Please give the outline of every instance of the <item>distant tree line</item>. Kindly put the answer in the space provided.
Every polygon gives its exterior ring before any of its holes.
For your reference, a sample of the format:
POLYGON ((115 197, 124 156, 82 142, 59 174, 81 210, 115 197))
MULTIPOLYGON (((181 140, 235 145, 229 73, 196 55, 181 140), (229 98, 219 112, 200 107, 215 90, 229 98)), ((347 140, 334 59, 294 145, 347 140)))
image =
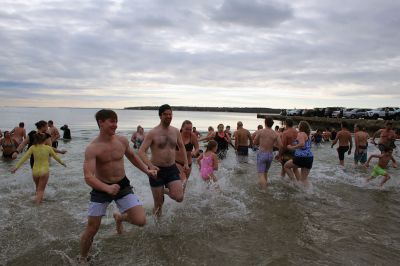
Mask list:
MULTIPOLYGON (((281 110, 281 109, 266 108, 250 107, 201 107, 181 106, 172 106, 173 110, 182 111, 188 111, 221 112, 230 112, 251 113, 264 113, 279 114, 281 110)), ((158 110, 159 106, 142 106, 138 107, 126 107, 123 109, 136 110, 158 110)))

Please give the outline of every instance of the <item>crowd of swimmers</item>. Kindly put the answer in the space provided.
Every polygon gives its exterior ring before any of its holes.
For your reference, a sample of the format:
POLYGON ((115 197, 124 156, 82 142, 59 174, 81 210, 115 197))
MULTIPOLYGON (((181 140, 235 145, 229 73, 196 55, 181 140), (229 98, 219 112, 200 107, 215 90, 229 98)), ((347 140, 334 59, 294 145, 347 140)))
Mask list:
MULTIPOLYGON (((308 177, 313 165, 314 157, 311 146, 318 146, 325 142, 330 142, 332 148, 338 143, 337 151, 340 165, 344 165, 345 152, 350 155, 354 147, 354 164, 368 167, 372 159, 379 159, 367 181, 378 176, 382 176, 381 187, 390 177, 386 170, 391 160, 394 168, 398 166, 392 155, 396 138, 391 122, 387 122, 385 128, 378 130, 371 138, 362 127, 354 126, 354 142, 346 122, 342 122, 340 131, 326 129, 312 133, 310 125, 305 121, 301 121, 296 129, 291 119, 286 119, 284 128, 276 127, 272 129, 274 122, 269 116, 265 118, 265 125, 259 125, 254 133, 244 128, 243 122, 238 121, 236 130, 232 133, 230 127, 219 124, 216 131, 210 126, 206 135, 202 136, 188 119, 183 122, 180 129, 170 126, 173 116, 172 108, 166 104, 159 107, 158 113, 160 121, 158 125, 145 133, 142 127, 138 126, 131 138, 132 145, 125 136, 117 134, 118 118, 114 111, 107 109, 100 110, 94 115, 100 132, 88 145, 85 150, 83 168, 85 182, 92 188, 87 215, 88 220, 80 241, 80 261, 87 261, 93 240, 100 227, 101 221, 110 203, 114 200, 120 212, 113 213, 118 234, 123 233, 123 221, 142 227, 147 223, 143 204, 133 192, 130 182, 125 173, 124 156, 137 168, 147 176, 154 200, 153 214, 157 217, 161 216, 166 195, 176 202, 182 202, 193 165, 193 161, 197 163, 201 178, 209 185, 214 183, 218 188, 218 179, 215 173, 218 169, 218 163, 226 158, 229 147, 235 150, 239 162, 247 162, 250 148, 256 152, 256 166, 259 186, 264 189, 268 187, 268 172, 274 160, 281 163, 281 178, 307 189, 310 185, 308 177), (367 156, 368 139, 378 147, 381 153, 367 156), (200 142, 206 142, 204 152, 200 146, 200 142), (379 135, 379 143, 374 141, 379 135)), ((45 188, 49 177, 49 158, 52 157, 62 165, 67 166, 57 155, 66 151, 57 149, 58 132, 52 121, 40 121, 36 123, 37 130, 26 134, 23 123, 11 133, 6 131, 1 141, 3 152, 14 158, 28 145, 28 150, 10 171, 14 173, 27 159, 31 158, 32 177, 36 187, 36 203, 42 202, 45 188), (13 152, 7 148, 12 142, 14 146, 13 152)), ((69 130, 65 124, 63 131, 69 130)))

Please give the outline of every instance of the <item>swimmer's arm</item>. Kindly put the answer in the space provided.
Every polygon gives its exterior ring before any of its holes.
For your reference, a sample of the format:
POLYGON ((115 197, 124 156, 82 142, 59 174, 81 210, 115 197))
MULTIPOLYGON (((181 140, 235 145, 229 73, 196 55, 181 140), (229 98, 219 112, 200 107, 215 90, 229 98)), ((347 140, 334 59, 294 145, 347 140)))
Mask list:
POLYGON ((248 135, 249 143, 250 143, 250 147, 253 147, 253 140, 249 131, 247 131, 248 135))
POLYGON ((197 159, 197 163, 198 163, 200 170, 201 168, 201 161, 203 158, 203 154, 201 154, 197 159))
POLYGON ((278 135, 275 141, 275 142, 277 145, 276 146, 279 150, 280 152, 282 149, 282 143, 280 135, 279 137, 278 135))
POLYGON ((372 158, 380 158, 380 155, 379 155, 374 154, 370 155, 366 163, 365 164, 366 168, 367 167, 369 166, 369 162, 370 162, 372 158))
POLYGON ((395 168, 399 167, 398 166, 397 162, 396 161, 392 155, 391 154, 392 166, 395 168))
POLYGON ((134 153, 133 149, 129 147, 129 143, 128 143, 127 139, 123 138, 126 143, 124 143, 126 147, 125 154, 125 155, 132 164, 144 173, 148 175, 156 175, 156 173, 150 172, 149 169, 146 164, 142 162, 138 156, 134 153))
POLYGON ((33 150, 33 146, 31 146, 28 150, 23 156, 17 163, 15 167, 14 167, 12 172, 14 172, 21 167, 21 166, 32 154, 33 150))
POLYGON ((252 142, 256 145, 259 145, 259 140, 260 136, 259 138, 260 134, 258 133, 257 132, 254 138, 254 142, 252 142))
POLYGON ((358 142, 359 144, 358 136, 356 135, 354 135, 355 149, 355 153, 359 152, 358 151, 358 145, 359 147, 358 142))
POLYGON ((24 140, 18 147, 17 149, 18 153, 21 153, 24 148, 29 142, 29 134, 24 140))
POLYGON ((156 169, 149 159, 146 154, 146 150, 151 146, 152 142, 152 138, 153 134, 151 130, 145 137, 143 142, 138 151, 138 155, 139 157, 142 161, 145 164, 151 169, 156 169))
POLYGON ((238 138, 237 134, 238 135, 237 131, 235 131, 234 134, 234 147, 236 151, 238 148, 238 142, 239 142, 238 138))
POLYGON ((218 170, 218 159, 216 154, 215 153, 211 156, 213 156, 213 168, 214 170, 218 170))
POLYGON ((337 133, 336 137, 332 144, 331 143, 331 148, 333 148, 333 147, 337 142, 339 138, 340 134, 341 133, 337 133))
POLYGON ((50 154, 55 160, 65 167, 66 167, 66 165, 58 156, 53 149, 54 148, 49 148, 50 154))
POLYGON ((179 131, 177 129, 177 142, 179 149, 179 151, 184 159, 184 167, 185 169, 189 169, 187 156, 186 154, 186 150, 183 142, 182 137, 179 131))
POLYGON ((348 155, 352 154, 351 153, 352 148, 353 144, 352 138, 350 134, 349 141, 350 147, 349 148, 348 155))
POLYGON ((372 138, 372 143, 375 144, 376 144, 375 139, 379 134, 380 136, 380 134, 382 130, 383 129, 378 129, 380 130, 377 130, 374 134, 372 138))
POLYGON ((196 156, 197 156, 198 152, 199 154, 199 148, 200 150, 199 146, 198 139, 195 135, 196 134, 191 133, 193 134, 191 135, 195 137, 193 138, 192 139, 195 150, 191 153, 196 156))

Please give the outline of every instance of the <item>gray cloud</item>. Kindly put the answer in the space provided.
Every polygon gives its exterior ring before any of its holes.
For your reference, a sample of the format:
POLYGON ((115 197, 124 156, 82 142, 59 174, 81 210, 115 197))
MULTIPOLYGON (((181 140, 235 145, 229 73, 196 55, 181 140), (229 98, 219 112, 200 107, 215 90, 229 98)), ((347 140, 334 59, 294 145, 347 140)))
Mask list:
POLYGON ((121 107, 129 100, 133 105, 153 100, 162 101, 157 95, 168 95, 179 105, 191 102, 204 106, 210 104, 220 106, 219 102, 209 101, 210 98, 223 98, 226 105, 259 106, 281 107, 285 105, 292 107, 314 103, 340 105, 344 102, 352 105, 351 98, 358 104, 361 100, 372 107, 383 105, 388 101, 398 101, 399 94, 400 58, 398 52, 400 17, 400 3, 386 0, 377 2, 369 0, 323 2, 315 0, 297 2, 287 1, 185 1, 181 0, 167 1, 65 1, 49 2, 20 0, 5 2, 0 13, 0 41, 2 45, 0 56, 0 105, 8 105, 11 99, 35 97, 64 97, 76 103, 80 97, 83 101, 108 97, 121 107), (262 97, 275 97, 276 101, 264 102, 262 97), (381 93, 383 100, 374 98, 381 93), (46 96, 51 90, 54 95, 46 96))

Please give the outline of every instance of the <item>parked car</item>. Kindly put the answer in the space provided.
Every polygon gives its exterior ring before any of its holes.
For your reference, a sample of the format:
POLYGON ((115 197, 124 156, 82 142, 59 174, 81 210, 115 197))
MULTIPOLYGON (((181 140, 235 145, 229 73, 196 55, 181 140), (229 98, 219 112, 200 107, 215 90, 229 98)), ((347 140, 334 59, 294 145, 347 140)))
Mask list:
POLYGON ((388 118, 392 117, 398 109, 397 108, 389 107, 382 107, 380 108, 373 109, 371 110, 366 112, 367 116, 367 118, 371 119, 386 118, 386 113, 388 113, 388 118))
POLYGON ((366 112, 371 110, 372 109, 360 108, 355 108, 351 110, 346 109, 346 111, 344 111, 343 116, 345 118, 357 119, 361 118, 365 118, 366 114, 366 112))
POLYGON ((320 117, 324 117, 325 115, 325 108, 314 108, 314 116, 320 117))
POLYGON ((315 110, 313 109, 304 109, 302 112, 302 116, 308 117, 312 117, 315 116, 315 110))
POLYGON ((344 108, 342 107, 327 107, 325 110, 325 117, 332 117, 332 113, 335 111, 340 111, 340 110, 344 108))
POLYGON ((301 116, 302 114, 302 110, 300 109, 290 109, 288 110, 287 111, 287 116, 301 116))
POLYGON ((400 108, 396 108, 396 109, 392 115, 390 115, 390 119, 393 119, 399 121, 400 119, 400 108))

